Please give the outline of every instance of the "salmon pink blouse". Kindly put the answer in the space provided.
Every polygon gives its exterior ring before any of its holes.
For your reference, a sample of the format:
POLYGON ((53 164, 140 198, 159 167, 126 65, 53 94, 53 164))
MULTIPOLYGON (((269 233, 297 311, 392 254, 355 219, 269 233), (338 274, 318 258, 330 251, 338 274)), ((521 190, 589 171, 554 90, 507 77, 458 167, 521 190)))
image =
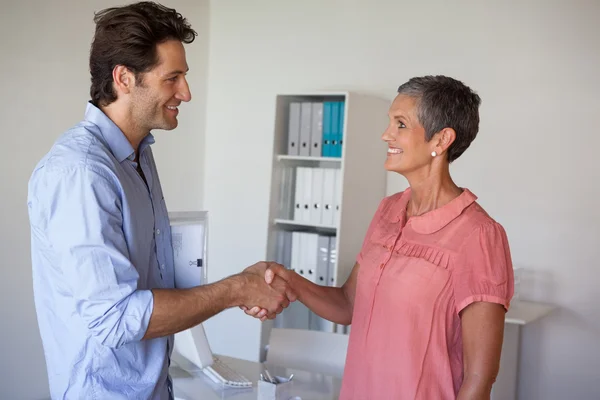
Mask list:
POLYGON ((360 264, 349 344, 340 399, 345 400, 389 399, 402 400, 455 399, 463 381, 463 356, 460 311, 473 302, 483 301, 501 304, 507 311, 513 294, 513 270, 507 236, 502 226, 491 218, 475 201, 477 197, 467 189, 448 204, 425 214, 407 219, 406 210, 411 191, 409 189, 383 199, 378 208, 368 230, 356 262, 360 264))

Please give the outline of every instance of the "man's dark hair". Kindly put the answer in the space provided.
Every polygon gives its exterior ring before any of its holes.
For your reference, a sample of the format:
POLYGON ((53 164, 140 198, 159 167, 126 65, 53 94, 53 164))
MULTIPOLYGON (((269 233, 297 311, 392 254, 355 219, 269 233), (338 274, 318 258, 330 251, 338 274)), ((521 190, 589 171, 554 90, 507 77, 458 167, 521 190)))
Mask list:
POLYGON ((425 140, 430 141, 435 134, 445 128, 453 128, 456 133, 456 138, 448 150, 448 161, 451 162, 457 159, 470 145, 477 135, 479 127, 479 107, 481 103, 480 97, 466 85, 455 79, 441 75, 439 76, 428 76, 412 78, 398 88, 398 93, 414 97, 417 105, 417 116, 425 131, 425 140))
POLYGON ((105 9, 95 14, 94 20, 96 27, 94 38, 91 47, 90 58, 91 87, 90 92, 92 103, 97 106, 105 106, 115 101, 117 97, 113 87, 112 73, 115 66, 122 65, 134 73, 136 80, 140 78, 141 74, 150 70, 159 62, 156 45, 168 40, 178 40, 187 44, 193 42, 197 34, 183 16, 175 10, 156 3, 143 1, 125 6, 105 9))

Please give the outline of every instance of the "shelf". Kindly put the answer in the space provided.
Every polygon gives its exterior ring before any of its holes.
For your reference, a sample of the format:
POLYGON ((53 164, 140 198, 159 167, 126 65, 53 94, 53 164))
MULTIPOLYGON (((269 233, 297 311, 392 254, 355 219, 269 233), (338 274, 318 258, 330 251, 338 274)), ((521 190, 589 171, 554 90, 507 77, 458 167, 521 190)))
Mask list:
POLYGON ((342 158, 336 157, 321 157, 307 156, 285 155, 279 154, 277 156, 277 160, 282 161, 290 160, 291 161, 304 161, 325 162, 332 162, 341 163, 342 158))
POLYGON ((505 317, 505 322, 509 324, 525 325, 526 324, 532 322, 545 316, 557 307, 547 304, 525 301, 515 300, 517 301, 512 302, 508 311, 505 317))
POLYGON ((336 226, 331 226, 318 224, 314 224, 300 221, 281 219, 276 219, 275 218, 274 223, 280 225, 297 226, 302 227, 322 229, 331 230, 336 230, 336 226))

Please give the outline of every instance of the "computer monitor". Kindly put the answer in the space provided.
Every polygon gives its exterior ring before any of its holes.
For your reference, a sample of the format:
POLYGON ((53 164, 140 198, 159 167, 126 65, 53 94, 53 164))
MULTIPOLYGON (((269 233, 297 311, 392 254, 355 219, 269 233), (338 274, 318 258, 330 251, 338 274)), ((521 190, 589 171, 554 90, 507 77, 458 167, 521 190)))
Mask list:
MULTIPOLYGON (((207 283, 207 262, 208 216, 206 211, 199 211, 195 212, 169 212, 174 257, 175 287, 184 289, 202 285, 207 283)), ((172 356, 172 360, 183 369, 188 371, 200 369, 213 364, 213 356, 202 324, 175 334, 175 342, 172 356)))
POLYGON ((171 230, 171 236, 174 258, 175 288, 189 288, 205 284, 207 283, 208 268, 207 261, 208 227, 208 216, 206 211, 200 211, 196 212, 170 212, 169 215, 171 230))
POLYGON ((172 361, 176 363, 182 369, 189 372, 202 369, 213 364, 213 354, 209 344, 202 323, 196 326, 175 334, 174 347, 172 357, 172 361))

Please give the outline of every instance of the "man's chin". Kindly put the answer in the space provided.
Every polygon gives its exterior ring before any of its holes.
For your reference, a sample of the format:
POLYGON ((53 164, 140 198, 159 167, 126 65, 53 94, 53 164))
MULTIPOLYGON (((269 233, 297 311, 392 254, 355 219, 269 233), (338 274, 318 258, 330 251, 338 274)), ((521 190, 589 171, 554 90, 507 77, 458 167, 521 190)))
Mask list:
POLYGON ((176 120, 173 121, 165 122, 161 124, 156 128, 155 129, 163 130, 167 131, 174 130, 178 125, 178 121, 176 120))

